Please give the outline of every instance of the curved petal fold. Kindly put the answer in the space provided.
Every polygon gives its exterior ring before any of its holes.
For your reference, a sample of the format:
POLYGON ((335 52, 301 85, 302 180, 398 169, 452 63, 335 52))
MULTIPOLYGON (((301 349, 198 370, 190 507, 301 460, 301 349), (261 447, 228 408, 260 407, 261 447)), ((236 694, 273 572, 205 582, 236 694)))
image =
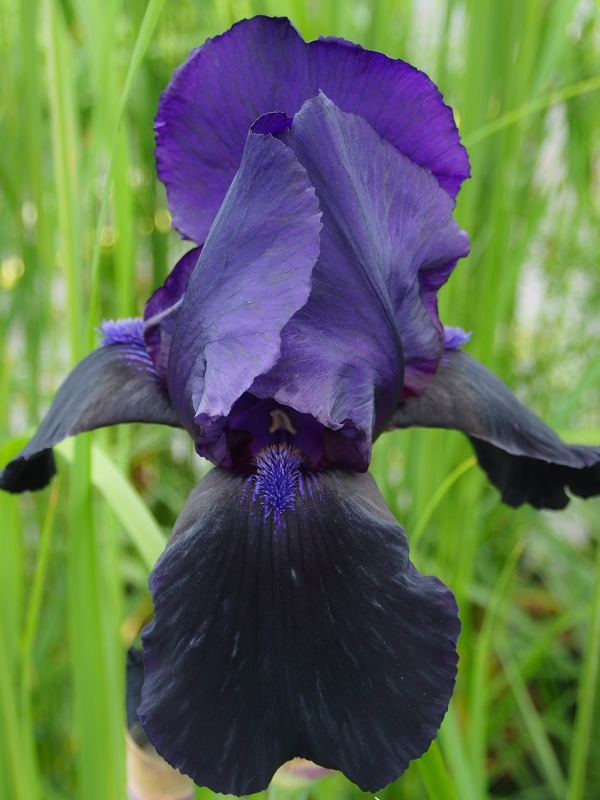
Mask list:
POLYGON ((48 413, 33 437, 17 457, 8 464, 0 474, 0 488, 13 492, 41 489, 48 484, 57 470, 51 448, 67 437, 105 426, 128 422, 141 422, 156 423, 179 427, 181 423, 171 403, 168 395, 143 344, 132 339, 128 342, 116 342, 102 346, 92 352, 69 374, 57 393, 48 413))
POLYGON ((446 352, 441 366, 424 393, 418 398, 410 398, 400 405, 392 420, 390 427, 404 428, 415 426, 457 429, 469 435, 480 464, 493 484, 501 491, 503 502, 515 507, 527 502, 537 508, 562 509, 570 502, 564 487, 584 498, 600 494, 600 448, 565 444, 547 425, 517 399, 501 381, 474 358, 459 350, 446 352))
POLYGON ((168 387, 174 404, 200 449, 218 439, 223 427, 223 420, 257 375, 271 368, 280 355, 282 329, 296 311, 306 303, 311 289, 311 276, 319 251, 320 213, 314 191, 303 168, 289 149, 271 136, 249 133, 242 163, 216 219, 189 282, 171 342, 168 371, 168 387))
POLYGON ((185 237, 202 244, 241 162, 248 129, 258 117, 269 112, 282 112, 291 118, 305 102, 322 91, 343 110, 363 116, 378 133, 415 163, 429 169, 452 199, 469 173, 468 157, 459 139, 452 113, 431 79, 408 64, 333 37, 305 43, 287 19, 274 19, 260 16, 236 23, 230 30, 195 49, 175 74, 162 96, 155 123, 157 139, 156 155, 158 174, 166 186, 174 227, 185 237))
POLYGON ((446 711, 456 678, 456 642, 460 628, 454 596, 437 578, 421 576, 409 561, 406 535, 387 508, 370 475, 342 471, 299 473, 295 496, 279 503, 280 514, 265 513, 255 480, 216 467, 192 493, 149 580, 156 615, 143 634, 145 676, 139 715, 149 740, 170 764, 216 792, 246 795, 266 788, 279 765, 297 756, 343 772, 364 790, 375 791, 395 779, 430 746, 446 711))
POLYGON ((323 216, 320 256, 313 273, 313 287, 309 300, 283 329, 281 358, 271 372, 258 378, 250 391, 259 397, 270 397, 313 416, 330 429, 346 428, 349 436, 361 432, 356 462, 343 465, 366 470, 369 461, 372 434, 383 431, 403 391, 419 393, 438 365, 443 349, 443 330, 434 307, 432 314, 424 285, 437 284, 440 273, 448 275, 459 257, 468 253, 468 239, 452 218, 453 203, 429 172, 409 161, 358 115, 344 113, 322 94, 306 102, 295 116, 291 129, 281 132, 281 140, 293 150, 315 188, 323 216))
POLYGON ((139 720, 137 710, 141 702, 141 695, 144 678, 143 653, 132 646, 127 653, 126 668, 126 718, 128 731, 139 724, 139 720))
POLYGON ((189 283, 190 278, 199 258, 202 248, 196 247, 184 254, 166 278, 165 283, 155 291, 146 303, 144 314, 143 334, 146 347, 162 380, 167 382, 169 352, 172 339, 185 292, 189 283))

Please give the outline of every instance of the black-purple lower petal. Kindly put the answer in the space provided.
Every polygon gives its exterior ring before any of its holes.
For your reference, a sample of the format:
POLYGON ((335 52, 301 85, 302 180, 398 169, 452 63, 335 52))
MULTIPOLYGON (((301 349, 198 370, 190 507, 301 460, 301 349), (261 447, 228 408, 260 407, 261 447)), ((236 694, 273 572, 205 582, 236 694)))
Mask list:
POLYGON ((454 685, 457 660, 455 647, 460 628, 454 596, 437 578, 421 576, 409 561, 406 535, 387 508, 370 475, 341 471, 298 474, 297 490, 293 498, 274 471, 275 486, 216 468, 194 489, 150 578, 156 616, 143 633, 145 672, 140 719, 150 742, 169 763, 215 791, 243 795, 264 789, 279 766, 296 755, 340 771, 365 790, 375 791, 400 776, 410 761, 427 750, 445 714, 454 685))
POLYGON ((504 502, 514 508, 526 502, 537 508, 562 509, 570 502, 564 487, 584 498, 600 494, 600 448, 565 444, 547 425, 517 399, 502 381, 476 360, 464 352, 447 350, 437 373, 422 395, 402 402, 392 420, 389 427, 404 428, 415 426, 457 429, 469 435, 480 464, 493 484, 499 488, 504 502))
POLYGON ((143 655, 141 651, 132 647, 128 650, 126 665, 126 712, 127 728, 130 729, 139 723, 137 710, 141 702, 141 695, 144 678, 143 655))
POLYGON ((9 463, 0 474, 0 488, 14 493, 40 489, 47 485, 57 470, 51 448, 67 437, 104 426, 128 422, 144 422, 180 426, 180 422, 171 404, 167 391, 158 377, 148 353, 143 346, 132 341, 105 345, 92 352, 69 374, 57 393, 48 413, 34 436, 16 458, 9 463))

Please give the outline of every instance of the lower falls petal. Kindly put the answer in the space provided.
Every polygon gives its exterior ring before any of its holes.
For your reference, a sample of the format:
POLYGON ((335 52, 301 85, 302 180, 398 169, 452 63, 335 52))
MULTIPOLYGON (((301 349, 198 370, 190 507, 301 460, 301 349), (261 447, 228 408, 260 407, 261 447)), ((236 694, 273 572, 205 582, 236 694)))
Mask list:
POLYGON ((194 800, 194 787, 190 778, 173 769, 156 752, 154 747, 149 743, 139 722, 137 710, 141 700, 141 693, 144 676, 143 657, 141 651, 131 648, 127 656, 126 679, 126 714, 127 722, 126 745, 127 783, 127 796, 132 800, 194 800))
POLYGON ((407 536, 390 512, 370 475, 338 470, 302 473, 292 457, 298 487, 292 500, 286 487, 279 493, 284 500, 267 502, 269 460, 263 463, 262 481, 216 467, 193 491, 149 580, 156 616, 142 634, 145 674, 139 717, 149 740, 170 764, 215 791, 242 795, 265 789, 279 765, 297 756, 324 767, 340 770, 364 790, 375 791, 394 780, 429 747, 444 717, 454 686, 457 665, 456 642, 460 628, 454 596, 437 578, 421 576, 409 561, 407 536))

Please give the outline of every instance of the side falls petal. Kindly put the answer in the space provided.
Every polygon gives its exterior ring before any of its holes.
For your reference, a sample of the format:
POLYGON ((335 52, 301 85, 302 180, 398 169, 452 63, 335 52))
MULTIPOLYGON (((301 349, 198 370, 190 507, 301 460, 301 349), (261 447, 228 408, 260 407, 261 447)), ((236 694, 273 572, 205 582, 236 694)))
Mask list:
POLYGON ((566 444, 540 419, 517 399, 503 382, 475 359, 462 351, 446 351, 441 367, 421 397, 407 399, 399 407, 390 424, 390 428, 405 428, 414 426, 455 429, 469 435, 480 464, 493 484, 501 491, 503 501, 514 508, 526 502, 537 508, 562 509, 570 502, 564 487, 584 498, 600 494, 600 448, 566 444))
POLYGON ((48 413, 35 434, 22 451, 0 473, 0 488, 14 493, 40 489, 48 484, 57 470, 51 448, 67 437, 105 426, 128 422, 143 422, 164 424, 176 427, 182 425, 144 347, 134 343, 118 343, 100 347, 83 359, 68 376, 58 391, 48 413))

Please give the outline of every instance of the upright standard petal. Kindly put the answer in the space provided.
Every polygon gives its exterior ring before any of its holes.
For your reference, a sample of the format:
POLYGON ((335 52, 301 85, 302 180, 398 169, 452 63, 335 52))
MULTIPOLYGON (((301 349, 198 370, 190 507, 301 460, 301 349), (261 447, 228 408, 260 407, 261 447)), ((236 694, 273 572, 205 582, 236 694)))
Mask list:
POLYGON ((446 352, 441 367, 421 397, 408 399, 400 405, 391 422, 391 427, 404 428, 415 426, 456 429, 469 435, 481 466, 486 472, 491 482, 500 489, 503 502, 515 507, 527 502, 537 508, 562 509, 570 502, 564 487, 584 498, 600 494, 600 448, 567 445, 531 411, 519 401, 501 381, 474 358, 459 350, 446 352))
POLYGON ((156 157, 159 176, 166 186, 174 226, 183 237, 202 244, 240 164, 248 129, 259 116, 275 110, 293 116, 306 100, 315 97, 321 90, 343 110, 363 116, 387 141, 417 164, 428 168, 453 199, 469 172, 468 156, 460 141, 451 109, 445 105, 440 92, 427 76, 406 63, 333 37, 305 43, 287 19, 255 18, 236 23, 229 31, 207 42, 191 53, 187 61, 177 70, 161 99, 155 125, 157 137, 156 157))
POLYGON ((298 474, 295 493, 274 474, 259 487, 256 480, 216 468, 193 491, 149 580, 156 615, 142 635, 146 670, 139 716, 149 740, 169 763, 217 792, 245 795, 265 789, 279 765, 297 756, 343 772, 364 790, 374 791, 394 780, 429 747, 445 714, 454 685, 457 660, 455 646, 460 627, 455 600, 449 590, 435 578, 421 576, 408 559, 408 542, 369 475, 338 471, 298 474), (269 513, 264 498, 276 496, 280 514, 269 513))
POLYGON ((282 329, 296 311, 306 303, 311 287, 311 274, 319 252, 320 213, 314 191, 303 168, 289 149, 271 136, 249 133, 242 163, 210 232, 188 286, 171 344, 168 371, 169 392, 174 404, 201 452, 218 461, 207 449, 221 436, 225 418, 256 376, 271 368, 280 355, 282 329))
POLYGON ((449 273, 458 258, 468 253, 468 240, 452 218, 453 203, 429 173, 401 154, 360 116, 344 113, 323 95, 305 103, 281 138, 295 153, 315 188, 323 215, 321 253, 313 274, 313 288, 308 302, 283 329, 281 359, 268 374, 257 378, 250 391, 259 397, 274 397, 277 401, 312 415, 329 429, 341 429, 355 440, 356 456, 353 463, 346 457, 341 465, 366 470, 370 457, 371 437, 384 430, 405 388, 417 394, 437 367, 443 350, 443 328, 425 301, 423 285, 430 273, 449 273))
POLYGON ((196 247, 186 253, 177 263, 166 279, 165 283, 155 291, 146 303, 144 314, 143 334, 146 347, 162 380, 166 382, 167 378, 170 346, 185 292, 194 269, 198 261, 202 248, 196 247))
POLYGON ((48 484, 57 470, 51 448, 67 437, 105 426, 128 422, 144 422, 180 426, 181 422, 172 406, 165 387, 159 378, 141 337, 142 331, 141 319, 107 323, 104 332, 106 344, 89 354, 68 376, 58 391, 48 413, 34 436, 17 457, 8 464, 0 474, 0 488, 16 493, 24 491, 41 489, 48 484))

